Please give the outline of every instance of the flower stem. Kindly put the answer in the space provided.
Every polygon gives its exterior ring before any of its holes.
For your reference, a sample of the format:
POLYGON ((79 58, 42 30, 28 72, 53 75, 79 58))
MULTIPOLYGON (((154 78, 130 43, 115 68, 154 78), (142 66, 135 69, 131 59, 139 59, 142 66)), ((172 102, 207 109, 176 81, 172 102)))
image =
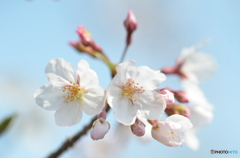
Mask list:
MULTIPOLYGON (((65 141, 58 150, 57 150, 48 156, 48 158, 57 158, 59 156, 69 148, 73 146, 76 141, 78 140, 88 132, 92 126, 93 122, 97 119, 97 116, 93 117, 95 118, 92 118, 91 122, 88 124, 84 126, 84 128, 75 135, 73 137, 69 138, 66 140, 65 141)), ((110 110, 110 108, 107 104, 106 113, 110 110)))
POLYGON ((129 45, 130 44, 126 44, 125 48, 124 49, 123 53, 121 57, 120 63, 123 62, 127 52, 129 45))

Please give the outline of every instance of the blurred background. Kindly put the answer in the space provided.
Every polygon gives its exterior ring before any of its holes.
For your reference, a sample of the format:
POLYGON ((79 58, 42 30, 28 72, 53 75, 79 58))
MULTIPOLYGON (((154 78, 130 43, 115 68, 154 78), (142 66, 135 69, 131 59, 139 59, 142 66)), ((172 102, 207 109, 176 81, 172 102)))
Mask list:
MULTIPOLYGON (((80 54, 68 45, 70 41, 79 39, 75 31, 80 24, 84 25, 92 34, 95 41, 102 47, 113 62, 119 62, 124 47, 126 33, 122 23, 130 9, 135 13, 138 23, 138 29, 133 35, 133 42, 129 49, 126 59, 134 59, 138 65, 145 65, 157 70, 165 66, 173 65, 182 48, 191 46, 205 39, 210 39, 210 43, 204 46, 201 51, 206 52, 215 58, 218 64, 218 70, 210 79, 200 84, 201 88, 210 102, 214 105, 214 118, 212 123, 201 130, 198 134, 200 142, 200 148, 196 151, 192 150, 186 146, 174 148, 167 147, 154 140, 148 141, 141 141, 133 135, 125 134, 124 129, 118 129, 118 134, 122 137, 115 144, 111 141, 116 138, 114 134, 116 122, 112 113, 109 114, 108 119, 112 128, 105 141, 94 142, 87 136, 79 141, 76 146, 62 155, 63 158, 104 158, 117 156, 127 158, 137 157, 141 158, 150 157, 192 157, 196 158, 209 157, 239 157, 240 153, 228 155, 211 155, 209 150, 240 150, 239 142, 240 138, 239 133, 240 128, 239 117, 240 106, 238 102, 240 83, 240 64, 239 60, 240 44, 240 1, 236 0, 120 0, 103 0, 99 1, 93 0, 84 1, 74 0, 1 0, 0 7, 0 121, 13 114, 17 115, 8 130, 0 136, 0 157, 8 158, 23 157, 45 157, 57 149, 66 138, 73 135, 87 123, 91 117, 85 115, 80 123, 70 128, 58 127, 54 121, 54 112, 46 111, 36 105, 33 96, 33 92, 48 81, 44 73, 47 62, 54 58, 63 58, 76 66, 80 59, 86 59, 90 64, 91 68, 97 72, 102 87, 107 88, 111 78, 107 68, 103 63, 84 54, 80 54)), ((179 89, 181 87, 178 77, 170 76, 161 86, 179 89)))

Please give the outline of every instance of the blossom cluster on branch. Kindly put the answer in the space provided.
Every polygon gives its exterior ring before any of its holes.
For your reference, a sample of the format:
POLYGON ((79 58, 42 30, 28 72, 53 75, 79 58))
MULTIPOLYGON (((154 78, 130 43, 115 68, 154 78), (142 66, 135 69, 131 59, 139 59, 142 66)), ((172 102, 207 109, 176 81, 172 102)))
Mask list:
MULTIPOLYGON (((132 11, 130 11, 124 23, 127 32, 126 39, 126 45, 121 59, 119 63, 115 64, 109 59, 102 49, 92 38, 89 32, 81 25, 76 31, 79 36, 80 40, 69 43, 79 52, 87 54, 105 63, 109 69, 112 76, 112 80, 106 90, 99 86, 98 76, 95 71, 91 69, 87 61, 80 60, 76 69, 68 62, 61 58, 50 60, 46 67, 45 72, 49 82, 35 91, 34 96, 37 104, 46 110, 55 111, 55 121, 58 126, 63 126, 68 127, 78 124, 81 120, 83 112, 88 115, 97 115, 91 123, 91 130, 87 127, 83 130, 90 131, 90 135, 93 140, 103 139, 110 129, 110 125, 107 119, 107 113, 111 108, 118 123, 129 127, 134 135, 141 137, 146 135, 145 133, 151 133, 151 137, 165 145, 170 146, 182 146, 185 141, 186 136, 187 144, 194 149, 198 148, 198 141, 196 136, 196 132, 205 125, 211 122, 213 116, 212 111, 212 107, 198 87, 199 82, 211 76, 216 71, 216 65, 214 59, 210 56, 204 53, 198 51, 202 44, 183 49, 177 61, 175 66, 164 67, 159 70, 154 70, 146 66, 137 67, 135 60, 130 60, 124 61, 127 50, 132 41, 133 32, 137 29, 137 21, 132 11), (162 82, 166 80, 166 75, 175 75, 179 77, 183 86, 183 90, 177 90, 167 87, 160 87, 162 82), (164 120, 158 120, 165 112, 169 117, 164 120), (150 130, 147 126, 151 126, 150 130)), ((49 157, 57 157, 69 147, 75 143, 74 140, 68 146, 68 141, 54 154, 49 157)), ((78 139, 82 136, 80 133, 78 139)))

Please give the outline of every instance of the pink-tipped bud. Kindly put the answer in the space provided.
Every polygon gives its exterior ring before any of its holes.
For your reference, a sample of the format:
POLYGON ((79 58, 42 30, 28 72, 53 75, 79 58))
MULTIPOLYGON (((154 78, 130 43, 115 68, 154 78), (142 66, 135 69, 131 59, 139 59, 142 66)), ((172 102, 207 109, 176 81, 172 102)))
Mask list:
POLYGON ((189 118, 190 116, 190 110, 187 106, 183 105, 174 104, 170 104, 166 107, 165 112, 166 112, 168 116, 170 116, 174 114, 177 114, 182 115, 189 118))
POLYGON ((105 119, 101 118, 98 118, 100 119, 95 120, 90 131, 91 138, 94 140, 96 140, 103 139, 107 132, 108 132, 110 128, 110 124, 105 119))
POLYGON ((76 31, 79 36, 81 40, 81 43, 85 46, 89 48, 87 49, 91 49, 98 52, 102 52, 102 48, 94 42, 94 41, 91 36, 91 33, 86 29, 82 26, 80 25, 76 31))
POLYGON ((127 31, 127 45, 129 45, 131 43, 132 33, 136 30, 137 26, 137 21, 135 15, 134 16, 133 11, 130 10, 128 13, 127 17, 124 22, 124 25, 127 31))
POLYGON ((134 124, 132 125, 131 126, 132 133, 135 134, 135 135, 140 137, 144 135, 145 133, 145 124, 138 119, 136 119, 134 124))
POLYGON ((83 44, 87 46, 92 44, 93 42, 93 40, 92 40, 90 32, 83 27, 84 26, 79 26, 77 30, 76 31, 78 34, 83 44))
POLYGON ((127 31, 132 33, 132 32, 136 30, 137 26, 137 21, 135 15, 134 16, 133 11, 130 10, 128 13, 126 20, 124 22, 125 27, 127 31))
POLYGON ((176 99, 177 100, 182 103, 188 103, 189 101, 189 99, 186 93, 186 92, 179 90, 180 91, 176 91, 175 90, 174 95, 176 99))
POLYGON ((174 103, 174 94, 168 90, 164 89, 160 90, 157 92, 162 95, 164 98, 167 104, 171 104, 174 103))

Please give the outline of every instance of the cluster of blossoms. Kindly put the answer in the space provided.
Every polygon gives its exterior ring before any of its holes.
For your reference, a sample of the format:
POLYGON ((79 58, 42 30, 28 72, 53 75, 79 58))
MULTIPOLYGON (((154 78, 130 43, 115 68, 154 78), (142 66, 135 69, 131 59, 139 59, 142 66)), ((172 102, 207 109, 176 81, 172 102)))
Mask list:
MULTIPOLYGON (((184 49, 178 59, 176 66, 170 67, 165 67, 160 70, 153 70, 146 66, 137 67, 135 61, 130 60, 114 64, 109 60, 101 47, 94 42, 89 33, 82 25, 76 30, 81 40, 69 43, 80 52, 88 54, 95 58, 103 61, 109 68, 113 77, 111 82, 106 90, 99 86, 98 77, 96 73, 90 67, 87 61, 80 60, 76 69, 68 62, 60 58, 51 60, 46 67, 45 72, 49 82, 36 91, 34 95, 37 104, 47 110, 55 111, 55 121, 58 126, 72 126, 78 124, 81 120, 83 112, 89 115, 94 115, 98 114, 90 130, 91 139, 95 140, 102 139, 106 135, 110 128, 110 124, 107 120, 107 111, 111 108, 117 121, 123 125, 128 126, 136 136, 145 136, 146 125, 151 125, 151 137, 167 146, 182 146, 185 141, 184 136, 186 134, 187 142, 193 148, 197 148, 196 143, 191 142, 192 139, 196 140, 195 133, 202 127, 210 122, 212 118, 212 108, 198 87, 198 83, 212 74, 216 68, 214 60, 205 53, 197 52, 199 45, 184 49), (158 89, 160 85, 166 78, 166 74, 174 74, 179 76, 182 82, 184 90, 174 90, 170 88, 166 88, 158 89), (164 120, 158 120, 165 112, 169 117, 164 120), (190 106, 191 103, 195 105, 190 106)), ((137 21, 132 11, 130 11, 124 23, 127 33, 125 54, 128 47, 132 41, 132 35, 137 27, 137 21)))

